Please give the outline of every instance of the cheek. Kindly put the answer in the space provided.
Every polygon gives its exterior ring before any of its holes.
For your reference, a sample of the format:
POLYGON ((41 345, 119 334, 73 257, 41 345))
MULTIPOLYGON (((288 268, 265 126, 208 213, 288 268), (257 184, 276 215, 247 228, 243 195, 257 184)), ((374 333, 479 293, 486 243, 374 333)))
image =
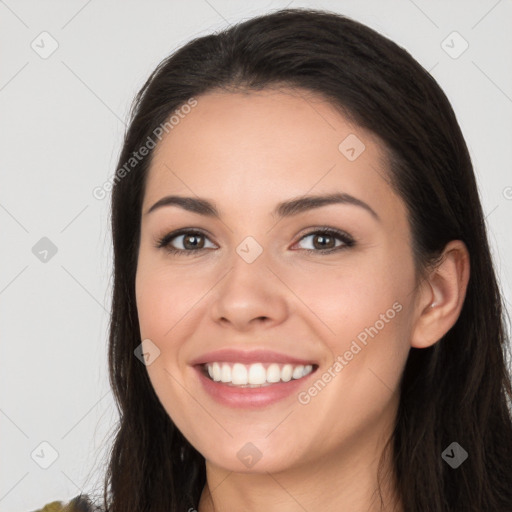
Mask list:
POLYGON ((378 276, 367 273, 329 280, 324 283, 323 294, 310 292, 308 298, 317 315, 328 328, 320 328, 321 338, 331 355, 324 361, 323 368, 310 388, 302 390, 299 400, 311 418, 317 418, 326 430, 322 434, 337 439, 346 436, 357 438, 364 426, 374 425, 390 412, 398 390, 400 380, 409 350, 407 334, 407 308, 405 302, 406 295, 400 288, 407 289, 404 284, 390 279, 379 272, 380 280, 374 282, 378 276))
POLYGON ((171 271, 163 265, 140 265, 137 271, 136 282, 136 299, 138 315, 141 332, 141 336, 163 340, 172 337, 172 332, 178 322, 190 312, 199 298, 205 293, 204 287, 199 280, 178 269, 171 271))
POLYGON ((385 261, 379 262, 374 258, 370 261, 357 261, 357 258, 351 258, 339 266, 320 266, 316 268, 302 269, 286 275, 286 279, 296 295, 315 317, 320 320, 326 329, 324 335, 330 332, 334 339, 346 339, 354 336, 379 320, 381 315, 390 310, 388 317, 394 318, 393 304, 404 296, 409 278, 406 270, 399 277, 385 261))
POLYGON ((163 407, 180 429, 190 430, 183 405, 189 397, 185 390, 186 386, 182 373, 182 348, 186 339, 192 335, 191 325, 186 320, 199 295, 194 292, 194 283, 185 283, 179 272, 164 271, 162 266, 140 262, 137 272, 135 284, 135 291, 141 339, 150 339, 156 348, 151 348, 158 354, 146 368, 151 384, 163 407))
POLYGON ((400 261, 391 253, 366 260, 353 258, 352 263, 342 267, 324 267, 311 274, 301 273, 302 277, 296 277, 292 288, 307 306, 309 315, 313 320, 310 325, 318 325, 317 337, 329 348, 331 361, 325 360, 326 365, 334 364, 335 357, 340 356, 343 369, 335 373, 341 377, 335 379, 338 383, 347 382, 347 386, 358 385, 358 391, 352 387, 355 401, 373 395, 373 385, 380 386, 379 377, 391 390, 397 385, 409 350, 408 325, 410 292, 413 285, 413 268, 409 261, 400 261))

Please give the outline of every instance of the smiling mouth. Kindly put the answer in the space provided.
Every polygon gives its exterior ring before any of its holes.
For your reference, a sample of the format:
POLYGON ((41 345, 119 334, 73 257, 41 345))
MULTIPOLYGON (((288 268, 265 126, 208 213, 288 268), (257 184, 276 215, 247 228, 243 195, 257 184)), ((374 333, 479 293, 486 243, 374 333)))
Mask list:
POLYGON ((223 362, 212 362, 198 365, 203 375, 212 381, 232 387, 251 388, 265 387, 288 382, 292 380, 299 380, 306 377, 317 370, 318 365, 314 364, 302 365, 275 363, 267 363, 259 362, 250 364, 223 362))

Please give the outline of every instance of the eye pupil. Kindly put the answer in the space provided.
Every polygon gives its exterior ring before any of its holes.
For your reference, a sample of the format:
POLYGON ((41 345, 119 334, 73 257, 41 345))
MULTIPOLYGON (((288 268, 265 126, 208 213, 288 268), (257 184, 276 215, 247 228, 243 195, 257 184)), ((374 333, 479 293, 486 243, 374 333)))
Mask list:
MULTIPOLYGON (((318 246, 316 242, 319 239, 324 241, 327 240, 332 242, 333 241, 333 237, 332 236, 320 234, 321 235, 316 235, 314 238, 314 244, 315 248, 325 249, 327 244, 322 244, 321 242, 318 246)), ((331 245, 333 244, 328 244, 331 245)))
POLYGON ((190 245, 188 248, 196 249, 194 248, 202 248, 204 244, 204 239, 202 244, 198 243, 197 243, 197 239, 202 237, 194 234, 191 235, 185 236, 184 237, 183 243, 186 248, 187 246, 187 242, 191 239, 195 239, 196 241, 195 243, 190 244, 190 245))

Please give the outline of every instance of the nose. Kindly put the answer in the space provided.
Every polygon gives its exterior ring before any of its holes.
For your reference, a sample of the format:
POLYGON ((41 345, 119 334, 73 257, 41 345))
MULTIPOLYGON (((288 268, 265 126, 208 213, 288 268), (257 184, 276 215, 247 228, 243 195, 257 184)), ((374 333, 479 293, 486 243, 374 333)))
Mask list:
POLYGON ((269 267, 266 260, 262 255, 249 264, 236 254, 230 268, 216 287, 212 290, 213 298, 211 309, 211 319, 218 324, 231 327, 236 330, 246 332, 258 326, 273 327, 283 322, 287 316, 289 310, 287 296, 288 289, 277 275, 275 270, 269 267))

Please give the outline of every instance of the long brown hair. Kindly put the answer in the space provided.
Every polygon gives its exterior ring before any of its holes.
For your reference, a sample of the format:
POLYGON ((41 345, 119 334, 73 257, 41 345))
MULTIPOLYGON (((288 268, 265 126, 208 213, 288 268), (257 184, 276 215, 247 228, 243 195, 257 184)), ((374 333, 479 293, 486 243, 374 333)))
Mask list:
POLYGON ((450 103, 436 81, 403 48, 364 25, 339 14, 308 9, 286 9, 239 23, 222 32, 192 40, 159 64, 135 98, 117 169, 125 168, 125 173, 117 173, 112 194, 111 213, 114 256, 114 277, 109 346, 110 380, 120 416, 105 478, 104 505, 109 512, 182 511, 197 507, 205 481, 205 459, 178 430, 156 397, 144 366, 133 353, 141 342, 135 298, 135 281, 140 233, 141 209, 147 174, 153 150, 128 170, 125 165, 133 155, 179 107, 211 90, 260 90, 266 87, 289 87, 315 92, 339 108, 352 121, 376 134, 388 151, 391 183, 408 208, 416 267, 420 275, 452 239, 464 241, 471 257, 471 274, 462 311, 455 325, 431 348, 410 350, 400 388, 400 402, 392 439, 394 469, 397 479, 397 491, 406 511, 512 511, 512 423, 510 405, 512 386, 507 367, 507 346, 504 310, 486 235, 485 223, 468 149, 450 103), (470 454, 466 461, 455 470, 440 455, 454 441, 470 454))

